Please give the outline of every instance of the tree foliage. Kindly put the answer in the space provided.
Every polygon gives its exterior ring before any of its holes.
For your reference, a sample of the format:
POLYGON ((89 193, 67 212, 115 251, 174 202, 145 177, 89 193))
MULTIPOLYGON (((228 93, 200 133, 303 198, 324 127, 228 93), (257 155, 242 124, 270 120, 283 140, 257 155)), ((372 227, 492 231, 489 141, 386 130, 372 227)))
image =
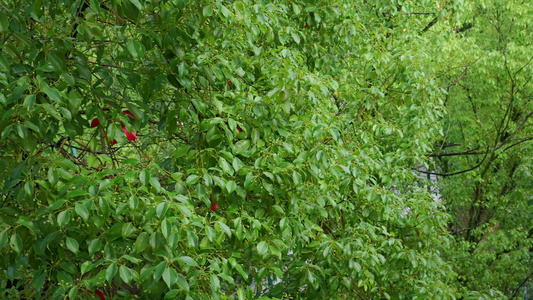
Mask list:
POLYGON ((526 139, 528 89, 517 89, 528 84, 527 44, 513 44, 504 32, 507 20, 522 11, 501 2, 502 20, 500 39, 486 40, 494 36, 478 26, 458 27, 465 18, 495 22, 488 7, 473 16, 460 1, 440 4, 429 1, 230 1, 144 0, 36 1, 0 1, 0 166, 1 178, 0 237, 2 292, 11 297, 82 299, 97 291, 108 298, 127 299, 409 299, 471 297, 490 292, 509 294, 522 283, 528 264, 517 265, 510 276, 503 271, 510 261, 523 262, 530 255, 522 216, 505 214, 527 208, 527 159, 509 152, 527 149, 510 145, 517 139, 526 139), (480 169, 442 183, 445 202, 433 201, 428 182, 412 169, 429 165, 431 155, 441 158, 437 164, 442 172, 456 172, 484 155, 442 158, 442 148, 449 143, 460 143, 454 151, 487 150, 480 169), (480 100, 493 89, 492 104, 470 111, 468 94, 480 100), (457 198, 451 188, 463 181, 479 184, 479 198, 471 198, 473 185, 461 185, 463 192, 457 198), (443 90, 442 82, 454 81, 457 69, 445 69, 467 62, 469 71, 443 90), (474 273, 501 252, 495 268, 481 278, 474 273), (467 210, 471 222, 486 222, 472 230, 456 225, 467 210), (503 121, 500 127, 477 121, 476 115, 503 121), (470 51, 484 57, 473 64, 470 51), (504 90, 511 84, 517 88, 511 96, 504 90), (484 220, 492 210, 502 216, 484 220), (464 50, 458 49, 462 42, 470 45, 464 50), (503 118, 501 106, 509 109, 503 118), (520 205, 510 201, 519 196, 520 205), (509 239, 501 246, 501 236, 509 239))
POLYGON ((437 158, 440 173, 444 173, 443 192, 446 197, 446 208, 454 217, 450 224, 450 230, 456 241, 448 253, 458 273, 459 288, 465 297, 479 292, 494 300, 499 292, 502 298, 516 297, 531 277, 530 255, 532 246, 533 226, 530 214, 532 188, 531 181, 531 141, 533 107, 531 101, 532 85, 531 81, 533 49, 531 43, 530 20, 524 16, 532 13, 532 5, 514 1, 492 1, 475 5, 470 13, 464 16, 468 29, 457 34, 452 33, 443 45, 441 57, 454 57, 454 61, 442 62, 443 81, 451 83, 447 88, 445 101, 450 116, 443 119, 444 140, 438 142, 433 156, 437 158))

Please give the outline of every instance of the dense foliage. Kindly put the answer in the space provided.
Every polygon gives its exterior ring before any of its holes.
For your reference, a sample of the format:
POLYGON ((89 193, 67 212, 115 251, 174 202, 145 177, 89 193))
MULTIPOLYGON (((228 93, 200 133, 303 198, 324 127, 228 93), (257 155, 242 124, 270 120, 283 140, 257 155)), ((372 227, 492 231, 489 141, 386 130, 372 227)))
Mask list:
POLYGON ((454 218, 450 223, 450 233, 455 236, 453 246, 447 252, 458 274, 459 291, 466 296, 486 292, 489 299, 516 297, 527 286, 532 273, 530 257, 533 244, 532 193, 531 174, 533 147, 528 141, 533 139, 531 118, 533 114, 532 95, 533 49, 531 32, 532 20, 526 16, 533 14, 533 6, 517 1, 494 1, 486 4, 481 3, 472 7, 472 13, 464 16, 464 31, 452 35, 443 43, 441 59, 443 77, 450 85, 446 87, 448 92, 445 101, 449 116, 443 119, 444 139, 438 142, 434 155, 436 159, 438 172, 444 175, 442 192, 446 197, 446 208, 454 218), (444 57, 454 57, 453 61, 444 62, 444 57))
POLYGON ((519 296, 529 278, 529 250, 532 233, 529 215, 530 173, 529 116, 530 53, 527 4, 498 2, 470 8, 460 1, 441 3, 430 1, 230 1, 86 0, 20 1, 0 0, 0 203, 0 296, 50 299, 97 297, 93 292, 115 299, 462 299, 519 296), (442 174, 442 201, 435 200, 429 182, 415 170, 431 170, 442 174))

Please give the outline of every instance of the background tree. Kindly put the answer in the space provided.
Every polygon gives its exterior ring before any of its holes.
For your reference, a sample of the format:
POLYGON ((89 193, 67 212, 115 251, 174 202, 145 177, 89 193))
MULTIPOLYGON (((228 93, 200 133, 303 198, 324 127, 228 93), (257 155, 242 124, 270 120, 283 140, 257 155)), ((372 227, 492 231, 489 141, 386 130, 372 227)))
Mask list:
POLYGON ((531 22, 527 16, 532 13, 532 4, 516 1, 486 1, 472 6, 470 12, 464 15, 463 26, 448 27, 448 32, 436 54, 442 67, 440 79, 447 91, 445 102, 449 115, 443 118, 444 139, 436 144, 432 155, 436 160, 439 173, 444 174, 441 191, 444 196, 447 209, 453 217, 449 227, 455 241, 446 253, 458 274, 458 288, 463 299, 483 295, 488 299, 517 297, 531 277, 532 272, 531 255, 533 226, 530 214, 532 189, 531 180, 532 123, 533 108, 531 100, 533 86, 531 80, 533 51, 530 32, 531 22))

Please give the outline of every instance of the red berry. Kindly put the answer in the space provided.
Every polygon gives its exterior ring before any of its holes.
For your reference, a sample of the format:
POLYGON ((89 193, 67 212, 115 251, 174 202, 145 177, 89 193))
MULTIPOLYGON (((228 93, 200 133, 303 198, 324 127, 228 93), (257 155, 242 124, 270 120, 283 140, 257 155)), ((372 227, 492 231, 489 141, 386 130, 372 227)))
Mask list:
POLYGON ((227 83, 228 85, 229 86, 231 87, 232 85, 232 81, 230 80, 229 79, 227 83))
MULTIPOLYGON (((101 300, 105 300, 105 298, 102 292, 97 289, 95 289, 94 293, 97 294, 98 296, 101 300)), ((93 293, 92 291, 87 288, 86 287, 86 291, 90 293, 93 293)))
POLYGON ((239 133, 243 131, 241 127, 240 127, 238 124, 236 128, 239 133))
POLYGON ((131 132, 131 134, 123 124, 122 128, 125 133, 128 140, 132 141, 136 141, 136 135, 134 131, 131 132))
POLYGON ((305 28, 309 28, 309 26, 307 22, 305 24, 305 28))
POLYGON ((100 123, 98 118, 96 118, 92 120, 90 127, 91 128, 97 127, 100 123))
POLYGON ((137 119, 133 114, 132 112, 128 110, 125 110, 121 112, 123 114, 127 116, 128 116, 133 119, 137 119))
POLYGON ((210 209, 212 210, 210 211, 215 211, 219 204, 219 201, 215 201, 217 202, 212 203, 210 209))
POLYGON ((110 140, 110 145, 112 146, 118 143, 117 142, 114 138, 111 142, 110 140))

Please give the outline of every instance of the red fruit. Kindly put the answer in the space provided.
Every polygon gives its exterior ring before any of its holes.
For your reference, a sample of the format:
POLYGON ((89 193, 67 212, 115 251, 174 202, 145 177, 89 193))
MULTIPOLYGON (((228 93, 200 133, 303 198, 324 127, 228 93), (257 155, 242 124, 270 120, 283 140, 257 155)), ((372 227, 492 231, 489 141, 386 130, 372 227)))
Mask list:
MULTIPOLYGON (((114 138, 112 141, 109 141, 110 145, 112 146, 118 143, 117 142, 114 138)), ((107 132, 105 132, 105 137, 107 141, 108 139, 107 132)))
POLYGON ((309 26, 307 22, 305 24, 305 28, 309 28, 309 26))
POLYGON ((134 131, 131 132, 131 134, 123 124, 122 128, 125 133, 128 140, 132 141, 136 141, 136 135, 134 131))
POLYGON ((232 81, 230 80, 229 79, 227 83, 228 85, 229 86, 231 87, 232 85, 232 81))
POLYGON ((133 114, 132 112, 128 110, 125 110, 121 112, 123 114, 127 116, 128 116, 133 119, 137 119, 133 114))
POLYGON ((219 204, 219 201, 215 201, 217 202, 212 203, 210 209, 212 210, 210 211, 215 211, 219 204))
MULTIPOLYGON (((101 300, 105 300, 105 298, 102 292, 97 289, 95 289, 94 293, 97 294, 98 296, 101 300)), ((90 293, 93 293, 92 291, 87 288, 86 287, 86 291, 90 293)))
POLYGON ((241 127, 240 127, 238 124, 236 128, 239 133, 243 131, 241 127))
POLYGON ((98 118, 96 118, 92 120, 90 127, 91 128, 97 127, 100 123, 98 118))

